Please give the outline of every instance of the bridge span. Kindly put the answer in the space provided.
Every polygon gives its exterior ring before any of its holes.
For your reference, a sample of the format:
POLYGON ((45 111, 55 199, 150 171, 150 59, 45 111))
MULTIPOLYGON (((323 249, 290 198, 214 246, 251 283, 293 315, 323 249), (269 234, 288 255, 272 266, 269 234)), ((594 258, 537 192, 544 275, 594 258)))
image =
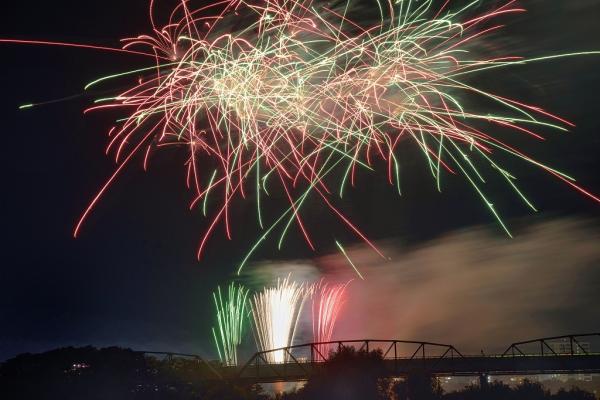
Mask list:
POLYGON ((398 377, 413 374, 428 374, 436 376, 514 375, 600 373, 600 353, 591 352, 590 340, 600 341, 600 333, 551 337, 513 343, 502 354, 490 355, 464 355, 453 346, 439 343, 395 340, 357 340, 310 343, 255 353, 243 366, 223 366, 213 362, 207 362, 196 356, 186 354, 181 356, 194 357, 205 366, 202 376, 208 380, 222 379, 240 381, 250 383, 259 383, 303 381, 322 371, 331 353, 343 348, 351 347, 357 350, 380 350, 383 356, 384 369, 389 377, 398 377))

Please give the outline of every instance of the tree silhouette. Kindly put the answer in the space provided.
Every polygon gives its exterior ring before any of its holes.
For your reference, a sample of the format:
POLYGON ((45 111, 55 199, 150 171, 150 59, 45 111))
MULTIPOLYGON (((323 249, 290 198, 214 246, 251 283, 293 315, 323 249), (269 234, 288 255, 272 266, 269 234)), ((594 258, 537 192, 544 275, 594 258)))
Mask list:
POLYGON ((23 354, 0 365, 0 399, 39 400, 50 399, 73 400, 77 399, 96 400, 190 400, 195 399, 250 400, 268 399, 258 387, 242 387, 223 382, 206 382, 201 379, 202 366, 196 360, 159 360, 127 349, 115 348, 96 349, 92 347, 76 348, 69 347, 35 355, 23 354))
POLYGON ((317 374, 311 377, 303 388, 296 393, 295 398, 317 400, 323 399, 332 400, 336 399, 355 400, 377 400, 389 398, 390 379, 386 378, 385 367, 381 351, 373 351, 357 350, 352 347, 342 347, 339 351, 331 355, 330 359, 324 363, 322 370, 317 374))
POLYGON ((561 389, 551 398, 554 400, 596 400, 596 396, 592 393, 574 387, 567 391, 565 389, 561 389))
POLYGON ((391 391, 397 400, 435 400, 442 399, 444 392, 438 380, 435 378, 429 375, 416 372, 416 373, 410 375, 404 379, 397 382, 392 386, 391 391))
POLYGON ((506 400, 513 399, 513 390, 507 385, 501 382, 493 382, 483 387, 476 385, 470 385, 466 387, 461 391, 449 393, 444 396, 444 400, 476 400, 480 399, 491 400, 506 400))

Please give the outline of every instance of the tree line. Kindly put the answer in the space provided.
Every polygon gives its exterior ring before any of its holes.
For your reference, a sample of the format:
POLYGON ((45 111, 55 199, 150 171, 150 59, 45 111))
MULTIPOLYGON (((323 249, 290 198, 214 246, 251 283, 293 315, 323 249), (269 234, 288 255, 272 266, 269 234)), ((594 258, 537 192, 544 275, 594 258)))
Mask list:
POLYGON ((202 379, 207 367, 194 360, 178 359, 159 359, 126 349, 114 347, 99 349, 92 347, 75 348, 69 347, 38 354, 24 354, 0 364, 0 398, 4 399, 125 400, 195 400, 203 399, 234 400, 319 400, 323 399, 366 400, 590 400, 596 399, 593 393, 572 387, 551 393, 537 382, 526 381, 513 387, 498 382, 482 385, 470 385, 459 391, 446 393, 436 378, 416 373, 402 379, 387 378, 381 352, 360 350, 345 347, 332 354, 318 375, 311 377, 302 388, 290 393, 268 394, 258 385, 245 386, 230 382, 207 382, 202 379))

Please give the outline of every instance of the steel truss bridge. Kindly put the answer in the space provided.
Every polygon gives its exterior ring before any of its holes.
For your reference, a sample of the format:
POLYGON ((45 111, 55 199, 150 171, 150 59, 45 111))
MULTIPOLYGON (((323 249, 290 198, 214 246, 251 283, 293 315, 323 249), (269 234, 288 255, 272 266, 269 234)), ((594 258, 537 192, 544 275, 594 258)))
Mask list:
POLYGON ((515 375, 600 373, 600 353, 591 351, 590 341, 600 342, 600 333, 588 333, 535 339, 511 344, 503 353, 491 355, 464 355, 452 345, 428 342, 395 340, 355 340, 300 344, 279 349, 257 352, 242 366, 226 366, 214 361, 209 362, 196 355, 173 353, 151 352, 141 352, 148 355, 164 357, 168 360, 183 358, 197 360, 203 379, 214 380, 240 381, 246 383, 259 383, 303 381, 322 371, 332 353, 343 348, 351 348, 368 351, 377 350, 382 352, 385 371, 390 378, 415 374, 427 374, 435 376, 464 376, 515 375))

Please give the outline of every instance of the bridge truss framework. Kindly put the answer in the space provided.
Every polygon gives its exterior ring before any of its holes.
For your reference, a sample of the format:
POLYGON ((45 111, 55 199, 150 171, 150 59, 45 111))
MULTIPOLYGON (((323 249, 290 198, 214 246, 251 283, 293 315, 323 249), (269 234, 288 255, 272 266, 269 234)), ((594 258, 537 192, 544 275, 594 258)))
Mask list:
POLYGON ((196 355, 172 353, 142 352, 149 355, 160 355, 169 359, 176 357, 194 358, 204 368, 203 378, 207 380, 224 380, 251 383, 262 383, 288 381, 304 381, 323 370, 331 354, 337 350, 350 347, 359 350, 380 350, 387 375, 398 377, 413 374, 425 374, 437 376, 525 375, 548 374, 600 373, 600 353, 591 352, 588 340, 600 340, 600 333, 587 333, 543 338, 513 343, 502 354, 492 355, 464 355, 452 345, 419 341, 389 340, 376 340, 370 339, 301 344, 278 349, 257 352, 243 366, 224 366, 214 362, 208 362, 196 355), (283 352, 285 362, 274 364, 267 361, 266 353, 283 352))

